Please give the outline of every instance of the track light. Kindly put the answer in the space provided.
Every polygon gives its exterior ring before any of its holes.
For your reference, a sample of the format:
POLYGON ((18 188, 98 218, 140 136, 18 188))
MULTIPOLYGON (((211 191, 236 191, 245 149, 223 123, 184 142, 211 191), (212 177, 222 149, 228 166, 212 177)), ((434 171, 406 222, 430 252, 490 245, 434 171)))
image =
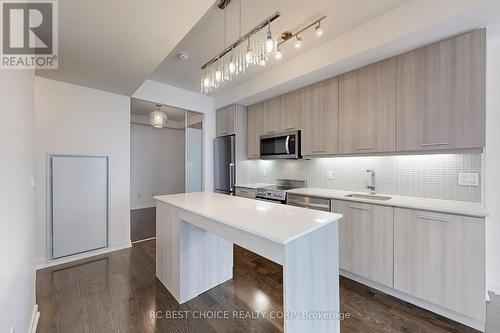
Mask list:
POLYGON ((294 45, 296 49, 298 49, 302 47, 302 40, 297 34, 295 43, 294 45))
POLYGON ((322 36, 324 32, 322 28, 321 27, 321 21, 319 21, 317 26, 315 28, 316 36, 318 37, 322 36))

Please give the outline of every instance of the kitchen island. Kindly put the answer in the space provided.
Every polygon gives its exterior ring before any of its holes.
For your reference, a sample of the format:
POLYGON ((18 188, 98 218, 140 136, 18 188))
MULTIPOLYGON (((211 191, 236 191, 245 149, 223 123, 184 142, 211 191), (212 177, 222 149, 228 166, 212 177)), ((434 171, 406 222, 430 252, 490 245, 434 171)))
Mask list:
POLYGON ((233 243, 260 255, 283 266, 284 332, 339 332, 339 263, 338 222, 342 215, 206 192, 180 194, 159 196, 155 197, 157 210, 156 227, 156 274, 159 279, 180 304, 184 303, 219 284, 232 278, 233 268, 233 243))

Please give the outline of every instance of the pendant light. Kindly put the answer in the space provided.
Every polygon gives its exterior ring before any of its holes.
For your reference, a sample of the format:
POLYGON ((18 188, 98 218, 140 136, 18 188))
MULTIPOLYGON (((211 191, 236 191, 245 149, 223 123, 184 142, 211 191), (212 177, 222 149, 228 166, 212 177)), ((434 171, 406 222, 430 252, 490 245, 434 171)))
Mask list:
POLYGON ((274 48, 274 43, 270 27, 271 23, 270 21, 268 24, 268 29, 267 36, 265 44, 267 54, 268 53, 270 53, 274 48))
POLYGON ((296 41, 294 45, 296 49, 298 49, 302 47, 302 39, 297 35, 296 37, 296 41))
POLYGON ((167 115, 162 111, 160 109, 162 105, 160 104, 156 104, 157 110, 154 111, 150 113, 149 118, 150 123, 153 127, 157 128, 161 128, 165 127, 168 119, 167 115))

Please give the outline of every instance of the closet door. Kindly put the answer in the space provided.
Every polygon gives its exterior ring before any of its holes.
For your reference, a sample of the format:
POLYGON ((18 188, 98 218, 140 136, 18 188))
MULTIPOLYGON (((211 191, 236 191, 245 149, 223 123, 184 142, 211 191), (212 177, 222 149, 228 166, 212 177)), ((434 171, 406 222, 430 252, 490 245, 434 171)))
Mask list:
POLYGON ((50 161, 51 167, 51 201, 52 223, 52 257, 57 258, 105 247, 108 245, 108 161, 107 157, 67 156, 52 156, 50 161))

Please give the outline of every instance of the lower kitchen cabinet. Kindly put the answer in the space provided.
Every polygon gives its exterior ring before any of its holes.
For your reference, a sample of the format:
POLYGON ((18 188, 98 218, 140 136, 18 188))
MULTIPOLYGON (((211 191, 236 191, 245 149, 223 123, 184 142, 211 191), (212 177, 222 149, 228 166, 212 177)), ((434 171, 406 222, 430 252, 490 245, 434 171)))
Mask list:
POLYGON ((235 191, 235 195, 239 197, 243 197, 253 199, 257 198, 256 197, 257 191, 258 190, 249 188, 241 187, 236 186, 235 191))
POLYGON ((394 209, 390 207, 352 202, 346 201, 334 200, 333 205, 333 211, 344 216, 339 225, 340 261, 340 268, 360 276, 378 283, 392 288, 393 284, 393 227, 394 219, 393 215, 394 209))
POLYGON ((484 219, 397 208, 394 212, 394 288, 469 317, 484 322, 485 318, 485 240, 484 219))

